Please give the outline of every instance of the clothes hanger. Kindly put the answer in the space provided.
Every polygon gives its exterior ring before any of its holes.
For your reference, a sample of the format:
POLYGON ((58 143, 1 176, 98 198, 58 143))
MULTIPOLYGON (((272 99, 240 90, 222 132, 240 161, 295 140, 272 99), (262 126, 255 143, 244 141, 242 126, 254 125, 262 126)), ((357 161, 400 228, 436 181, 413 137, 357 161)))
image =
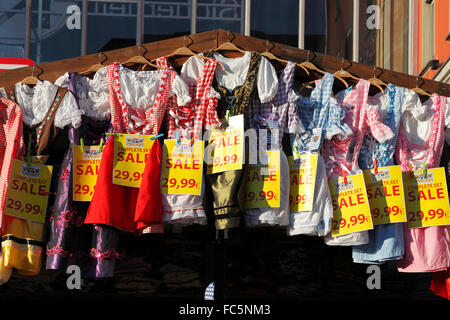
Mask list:
POLYGON ((353 75, 347 71, 343 69, 345 60, 343 56, 342 58, 341 69, 335 72, 334 75, 343 78, 347 78, 352 79, 356 81, 360 81, 361 79, 353 75))
POLYGON ((20 82, 23 84, 32 85, 36 85, 40 80, 38 78, 34 76, 35 66, 36 65, 33 65, 32 70, 32 75, 25 78, 20 82))
MULTIPOLYGON (((239 52, 245 54, 246 52, 246 51, 241 49, 238 47, 228 39, 227 42, 226 42, 222 44, 218 47, 212 50, 215 51, 234 51, 239 52)), ((229 38, 230 32, 231 31, 227 31, 227 37, 229 38)))
MULTIPOLYGON (((432 95, 432 94, 423 89, 419 87, 418 83, 419 75, 417 75, 416 80, 416 87, 411 89, 413 91, 419 94, 420 95, 431 97, 432 95)), ((421 77, 422 81, 424 80, 421 77)))
POLYGON ((384 94, 384 90, 383 90, 382 86, 387 87, 388 85, 383 81, 376 76, 376 67, 374 64, 374 74, 372 78, 368 79, 369 82, 376 87, 384 94))
POLYGON ((106 67, 101 63, 100 58, 100 54, 104 54, 102 52, 98 52, 98 63, 93 65, 87 69, 79 73, 81 75, 89 75, 90 73, 94 73, 101 69, 101 68, 106 67))
MULTIPOLYGON (((168 58, 176 56, 194 56, 205 60, 209 60, 209 58, 199 55, 194 52, 187 46, 186 45, 186 36, 184 36, 184 46, 182 47, 180 47, 165 57, 168 58)), ((224 71, 225 71, 225 66, 224 68, 223 64, 218 61, 217 60, 218 66, 219 64, 224 71)), ((155 58, 152 62, 156 60, 155 58)))
MULTIPOLYGON (((261 55, 269 59, 270 60, 275 60, 282 63, 286 64, 289 62, 276 56, 268 50, 268 40, 266 40, 266 49, 261 55)), ((304 70, 307 75, 310 75, 309 71, 303 66, 299 65, 301 64, 295 64, 304 70)))
POLYGON ((141 64, 145 66, 148 66, 153 67, 160 70, 165 68, 158 65, 154 64, 149 61, 143 56, 141 54, 141 45, 139 45, 139 54, 136 56, 134 56, 121 64, 124 65, 131 63, 134 64, 141 64))
MULTIPOLYGON (((316 71, 322 75, 326 73, 326 71, 320 69, 315 65, 309 61, 310 50, 308 50, 307 59, 306 61, 302 62, 299 64, 297 65, 307 68, 307 69, 316 71)), ((335 78, 342 82, 344 84, 346 88, 348 88, 348 84, 344 79, 339 76, 335 74, 335 78)))

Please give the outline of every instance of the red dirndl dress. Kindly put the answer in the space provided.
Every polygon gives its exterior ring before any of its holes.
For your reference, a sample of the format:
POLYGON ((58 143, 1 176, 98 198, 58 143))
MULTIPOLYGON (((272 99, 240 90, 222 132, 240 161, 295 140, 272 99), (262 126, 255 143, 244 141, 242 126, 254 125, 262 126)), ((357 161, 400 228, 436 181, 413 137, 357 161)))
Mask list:
MULTIPOLYGON (((160 184, 161 149, 159 141, 155 139, 150 151, 151 155, 148 159, 143 174, 140 188, 127 187, 113 184, 114 136, 110 136, 104 147, 94 194, 85 219, 85 224, 102 224, 112 226, 124 231, 135 232, 163 232, 163 220, 160 184)), ((167 68, 162 71, 154 71, 162 73, 157 94, 153 106, 144 112, 127 104, 123 98, 120 85, 120 63, 115 63, 107 67, 109 87, 109 98, 111 113, 112 133, 142 134, 158 134, 167 106, 167 102, 176 72, 167 68), (141 121, 137 124, 132 118, 136 117, 141 121)))

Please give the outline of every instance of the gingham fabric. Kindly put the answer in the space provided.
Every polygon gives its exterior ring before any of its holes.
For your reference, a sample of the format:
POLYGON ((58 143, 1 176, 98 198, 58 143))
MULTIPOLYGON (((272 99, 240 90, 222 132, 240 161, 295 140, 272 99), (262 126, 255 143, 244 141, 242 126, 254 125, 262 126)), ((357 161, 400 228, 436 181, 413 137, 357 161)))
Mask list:
MULTIPOLYGON (((193 99, 183 107, 177 105, 176 101, 176 97, 169 98, 168 136, 175 139, 175 132, 178 127, 180 138, 192 138, 197 140, 202 131, 205 122, 207 127, 213 126, 217 123, 214 116, 207 116, 217 108, 218 99, 210 94, 213 79, 217 64, 217 60, 209 59, 203 66, 201 74, 195 84, 189 84, 189 94, 193 99)), ((165 57, 161 57, 157 61, 160 66, 167 67, 171 70, 174 70, 165 57)))
POLYGON ((15 103, 7 99, 0 97, 0 177, 0 232, 3 228, 3 216, 4 212, 12 162, 13 158, 21 159, 25 149, 23 138, 23 131, 22 112, 19 106, 15 103))
POLYGON ((215 283, 213 282, 209 284, 205 291, 204 298, 204 300, 214 300, 215 283))
MULTIPOLYGON (((400 164, 403 172, 408 171, 410 162, 413 170, 420 170, 425 162, 427 168, 434 168, 439 167, 443 149, 444 142, 444 138, 446 103, 446 98, 435 94, 431 96, 433 117, 424 117, 430 110, 415 103, 413 115, 402 115, 404 121, 408 121, 411 116, 422 122, 431 122, 431 129, 423 145, 418 145, 409 141, 406 135, 406 130, 417 130, 416 127, 405 128, 406 126, 401 125, 395 153, 396 161, 400 164)), ((405 250, 403 259, 399 260, 397 264, 398 271, 403 272, 433 272, 450 269, 450 226, 436 226, 417 228, 408 228, 407 224, 404 224, 404 236, 405 250)), ((420 103, 419 97, 416 95, 417 102, 420 103)))
POLYGON ((278 90, 276 95, 273 100, 267 103, 262 103, 258 97, 255 97, 251 108, 249 114, 251 125, 254 129, 265 128, 264 122, 268 120, 277 121, 280 135, 280 144, 283 133, 288 132, 288 125, 289 93, 292 89, 296 64, 293 62, 289 61, 280 75, 278 90))
POLYGON ((137 134, 158 134, 163 119, 167 109, 167 103, 173 80, 176 74, 174 70, 170 70, 166 68, 163 69, 158 92, 153 105, 144 112, 127 104, 124 100, 121 92, 120 83, 120 63, 115 63, 107 66, 107 71, 111 94, 109 96, 111 108, 111 120, 114 132, 137 134), (141 121, 136 121, 137 118, 141 121))
POLYGON ((350 137, 343 139, 338 136, 334 136, 331 140, 325 140, 322 150, 323 155, 327 169, 329 178, 334 175, 338 177, 342 176, 343 169, 349 172, 359 169, 358 162, 357 162, 365 133, 368 130, 377 141, 382 143, 394 137, 392 130, 379 121, 378 109, 367 107, 367 101, 369 92, 370 82, 366 80, 361 79, 356 86, 344 96, 339 95, 344 98, 340 102, 345 111, 345 115, 344 122, 352 129, 353 133, 350 137))
POLYGON ((305 128, 309 130, 316 128, 321 128, 323 137, 326 139, 331 139, 334 135, 349 136, 353 132, 343 121, 345 114, 344 110, 339 105, 336 100, 332 96, 332 90, 335 78, 333 74, 326 73, 320 81, 316 81, 316 86, 309 97, 300 97, 298 101, 299 106, 298 111, 300 117, 305 128))
POLYGON ((401 166, 403 171, 409 171, 409 163, 411 159, 422 160, 426 164, 427 168, 431 168, 438 167, 439 165, 444 143, 444 132, 445 114, 446 98, 433 93, 432 99, 433 103, 434 120, 432 126, 432 131, 427 145, 418 145, 410 142, 406 137, 403 127, 401 127, 396 147, 396 157, 397 161, 401 166), (417 152, 415 156, 411 152, 413 149, 426 151, 425 155, 419 158, 417 152))
MULTIPOLYGON (((361 169, 366 170, 374 167, 374 162, 375 159, 378 167, 394 165, 394 154, 396 142, 401 121, 401 115, 405 89, 389 84, 384 93, 377 97, 371 97, 369 104, 373 107, 385 110, 384 122, 394 133, 395 137, 383 143, 378 143, 373 136, 367 133, 364 138, 359 158, 359 165, 361 169)), ((352 255, 354 263, 377 264, 381 264, 388 260, 398 260, 404 255, 404 241, 403 228, 402 224, 394 223, 374 226, 374 229, 368 231, 369 241, 367 244, 352 247, 352 255)))

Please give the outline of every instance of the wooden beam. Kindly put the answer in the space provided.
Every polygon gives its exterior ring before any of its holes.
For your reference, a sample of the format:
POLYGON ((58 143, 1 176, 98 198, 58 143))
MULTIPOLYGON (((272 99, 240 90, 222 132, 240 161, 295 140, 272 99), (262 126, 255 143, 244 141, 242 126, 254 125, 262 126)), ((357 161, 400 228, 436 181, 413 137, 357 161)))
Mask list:
MULTIPOLYGON (((192 39, 192 43, 186 43, 193 51, 200 52, 214 48, 227 41, 231 41, 240 48, 250 51, 262 52, 266 50, 266 40, 239 34, 220 29, 190 35, 188 40, 192 39)), ((407 88, 413 88, 418 84, 422 88, 432 93, 436 93, 443 96, 450 96, 450 84, 425 79, 421 79, 417 82, 415 76, 379 68, 376 75, 385 82, 407 88)), ((98 54, 93 54, 85 56, 72 58, 46 63, 39 65, 41 72, 39 76, 41 80, 53 81, 66 72, 80 72, 98 62, 98 54)), ((170 39, 144 44, 146 58, 153 59, 170 53, 185 43, 184 36, 170 39)), ((308 50, 303 50, 298 48, 277 43, 272 43, 272 53, 279 57, 296 62, 306 61, 308 54, 308 50)), ((309 59, 319 68, 332 73, 341 68, 341 58, 331 56, 310 51, 309 59)), ((17 69, 0 72, 0 87, 10 86, 20 81, 31 74, 32 67, 17 69)), ((138 53, 138 46, 124 48, 108 51, 104 53, 106 57, 102 62, 106 65, 118 61, 124 61, 138 53)), ((351 61, 345 60, 344 69, 361 78, 369 79, 373 76, 374 67, 351 61)), ((175 65, 180 65, 186 60, 184 56, 173 61, 175 65)), ((231 52, 224 55, 232 57, 237 55, 231 52)))
MULTIPOLYGON (((93 54, 60 60, 41 64, 36 66, 35 72, 40 80, 47 80, 52 82, 62 75, 67 72, 81 72, 87 69, 92 65, 98 63, 99 55, 93 54)), ((172 52, 181 46, 185 46, 184 36, 148 43, 142 45, 141 54, 150 60, 172 52)), ((213 30, 193 35, 189 35, 186 41, 186 45, 196 52, 201 52, 208 49, 216 47, 218 34, 217 30, 213 30)), ((123 62, 133 56, 138 55, 139 49, 138 45, 104 52, 101 56, 102 64, 107 65, 116 62, 123 62)), ((23 68, 4 71, 0 72, 0 87, 9 87, 20 81, 31 74, 32 66, 23 68)), ((187 58, 182 57, 178 60, 174 60, 175 64, 179 63, 187 58)))
MULTIPOLYGON (((435 81, 427 79, 420 79, 417 81, 415 76, 380 68, 377 68, 376 75, 385 82, 407 88, 413 88, 417 85, 431 93, 436 93, 440 95, 450 97, 450 84, 435 81)), ((306 60, 308 55, 308 50, 304 50, 290 46, 272 42, 273 46, 271 52, 275 55, 284 59, 296 62, 301 62, 306 60)), ((308 59, 318 67, 328 72, 333 73, 341 68, 342 59, 337 57, 326 55, 311 51, 308 59)), ((261 52, 265 51, 266 47, 266 40, 242 35, 238 34, 234 34, 233 43, 243 49, 261 52)), ((372 65, 367 65, 359 63, 353 61, 345 60, 344 69, 361 78, 368 79, 373 77, 374 69, 372 65)), ((223 39, 225 36, 219 36, 219 39, 223 39)))

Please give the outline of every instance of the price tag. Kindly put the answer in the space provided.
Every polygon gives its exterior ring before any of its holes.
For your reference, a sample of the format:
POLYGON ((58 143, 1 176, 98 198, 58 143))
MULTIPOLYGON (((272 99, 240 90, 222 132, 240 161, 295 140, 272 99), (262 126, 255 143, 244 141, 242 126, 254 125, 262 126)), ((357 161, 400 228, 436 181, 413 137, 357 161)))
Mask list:
POLYGON ((13 158, 13 162, 5 207, 5 214, 19 218, 41 223, 45 222, 48 200, 48 196, 49 192, 53 167, 51 166, 32 164, 29 168, 25 162, 13 158))
POLYGON ((347 183, 344 183, 344 178, 340 178, 329 182, 329 187, 332 200, 333 209, 332 228, 332 237, 366 230, 373 229, 373 225, 370 210, 364 179, 363 173, 347 176, 347 183))
POLYGON ((315 186, 318 154, 305 154, 298 157, 288 157, 290 172, 290 190, 289 194, 290 208, 291 212, 312 211, 315 186))
POLYGON ((183 194, 200 195, 201 191, 203 168, 203 159, 204 141, 195 141, 191 147, 189 140, 183 140, 179 143, 175 140, 165 140, 163 150, 161 180, 161 191, 165 194, 183 194))
POLYGON ((450 212, 447 187, 444 168, 426 169, 426 177, 423 173, 423 170, 414 171, 412 178, 410 172, 403 172, 403 176, 408 225, 409 228, 418 228, 431 226, 450 225, 450 212))
POLYGON ((264 208, 269 207, 278 208, 280 205, 280 150, 273 150, 269 151, 266 151, 268 155, 268 165, 248 165, 245 178, 247 179, 245 204, 245 208, 264 208))
POLYGON ((139 188, 142 180, 142 174, 144 171, 146 163, 150 156, 150 150, 153 144, 153 141, 149 139, 154 136, 152 135, 117 134, 114 138, 114 150, 113 173, 113 183, 124 186, 139 188))
POLYGON ((84 152, 82 151, 82 147, 79 145, 73 145, 73 201, 91 201, 93 196, 94 190, 96 183, 101 160, 102 154, 99 150, 99 146, 84 146, 84 152))
POLYGON ((370 208, 374 225, 378 225, 390 223, 406 222, 407 220, 402 174, 400 166, 388 166, 386 167, 379 167, 377 175, 375 173, 375 169, 365 170, 363 171, 370 208))
POLYGON ((241 128, 236 128, 230 127, 225 130, 216 129, 212 130, 208 145, 208 151, 212 147, 212 152, 207 152, 207 174, 212 174, 226 171, 242 169, 243 156, 244 152, 244 130, 241 128))

